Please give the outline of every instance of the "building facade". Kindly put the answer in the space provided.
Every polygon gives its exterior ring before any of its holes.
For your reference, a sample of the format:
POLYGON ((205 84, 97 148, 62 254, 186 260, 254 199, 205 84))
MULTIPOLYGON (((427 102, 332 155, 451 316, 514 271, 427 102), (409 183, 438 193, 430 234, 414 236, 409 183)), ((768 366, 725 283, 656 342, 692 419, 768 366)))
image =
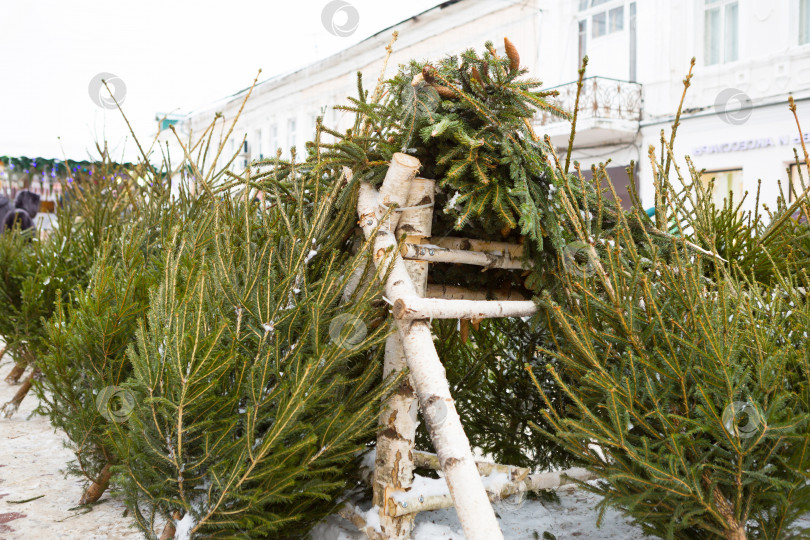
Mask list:
MULTIPOLYGON (((674 151, 683 174, 688 174, 683 156, 689 154, 706 183, 712 177, 718 203, 730 190, 737 201, 747 191, 752 192, 743 208, 752 208, 759 179, 762 183, 761 201, 773 209, 781 182, 785 189, 800 137, 810 142, 810 0, 451 0, 406 20, 328 58, 294 72, 257 84, 234 131, 236 136, 227 151, 240 152, 238 167, 292 146, 300 147, 314 135, 316 117, 323 114, 325 125, 346 129, 354 118, 333 108, 356 93, 356 72, 361 71, 367 88, 372 88, 379 75, 387 45, 394 30, 399 34, 388 68, 388 75, 409 59, 434 59, 491 41, 501 50, 505 35, 518 47, 523 65, 548 88, 560 90, 559 101, 571 111, 575 99, 577 71, 583 55, 590 58, 580 104, 576 143, 572 155, 585 169, 609 159, 608 170, 619 192, 626 193, 628 178, 625 168, 632 162, 636 164, 636 187, 645 207, 653 204, 652 170, 648 155, 651 144, 659 154, 662 128, 668 135, 683 92, 683 81, 693 56, 696 60, 692 82, 685 99, 674 151), (786 103, 789 95, 795 97, 805 133, 801 137, 786 103), (240 136, 246 136, 246 145, 236 148, 240 136)), ((185 117, 178 125, 183 133, 201 133, 219 111, 227 121, 235 117, 245 94, 246 89, 185 117)), ((570 124, 550 117, 535 118, 536 132, 548 134, 560 153, 566 152, 570 124)))

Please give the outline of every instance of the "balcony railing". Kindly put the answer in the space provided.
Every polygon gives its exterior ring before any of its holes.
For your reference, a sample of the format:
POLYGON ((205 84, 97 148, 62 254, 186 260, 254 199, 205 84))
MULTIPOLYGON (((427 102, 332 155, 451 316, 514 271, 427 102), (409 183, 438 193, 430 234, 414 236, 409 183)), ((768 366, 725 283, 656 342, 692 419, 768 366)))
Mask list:
MULTIPOLYGON (((642 112, 642 85, 638 83, 603 77, 594 76, 584 79, 578 107, 578 120, 590 118, 640 121, 642 112)), ((573 82, 546 89, 559 91, 559 96, 547 98, 556 105, 569 112, 573 112, 575 104, 577 91, 577 83, 573 82)), ((549 113, 541 112, 538 117, 539 125, 545 125, 560 122, 560 118, 549 113)))

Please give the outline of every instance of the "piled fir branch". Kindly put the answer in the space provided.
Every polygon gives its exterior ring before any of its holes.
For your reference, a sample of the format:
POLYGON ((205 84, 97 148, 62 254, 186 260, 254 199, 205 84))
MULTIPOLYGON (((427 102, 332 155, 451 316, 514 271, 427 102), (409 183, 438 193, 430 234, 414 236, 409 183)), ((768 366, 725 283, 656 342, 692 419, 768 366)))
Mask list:
MULTIPOLYGON (((346 187, 346 204, 354 205, 353 193, 357 180, 380 183, 393 152, 405 152, 417 157, 423 165, 419 175, 437 180, 438 189, 432 230, 435 238, 449 235, 488 240, 503 240, 523 244, 525 272, 493 269, 474 274, 462 265, 434 264, 429 278, 433 283, 489 291, 514 291, 529 297, 540 292, 564 299, 567 258, 575 251, 587 260, 573 262, 584 266, 605 252, 622 215, 604 169, 594 171, 595 182, 585 181, 577 164, 561 163, 548 140, 540 140, 531 125, 537 112, 550 112, 566 119, 569 114, 552 103, 555 93, 542 91, 538 80, 525 77, 515 46, 505 38, 506 57, 499 57, 490 42, 483 53, 472 50, 433 63, 411 61, 369 95, 358 78, 358 95, 345 110, 356 112, 354 127, 345 133, 324 129, 335 141, 310 147, 320 158, 320 171, 334 180, 343 165, 354 171, 353 183, 346 187)), ((513 388, 514 403, 509 404, 506 381, 517 381, 526 361, 541 368, 555 360, 535 352, 538 345, 549 345, 548 329, 535 332, 513 321, 493 320, 460 339, 441 339, 436 346, 447 367, 450 383, 460 391, 460 404, 471 417, 467 428, 472 440, 499 458, 545 468, 567 465, 572 459, 552 441, 525 428, 529 421, 540 421, 545 403, 519 399, 530 386, 525 378, 513 388), (510 419, 490 411, 502 407, 510 412, 510 419), (509 333, 527 337, 517 341, 502 338, 509 333)), ((669 251, 668 235, 660 233, 649 220, 632 223, 633 238, 642 242, 652 232, 656 247, 669 251)), ((456 324, 435 322, 434 327, 444 336, 452 335, 456 324)), ((544 386, 551 393, 558 393, 550 378, 544 386)), ((567 399, 561 395, 557 408, 567 399)))
POLYGON ((226 141, 213 144, 214 124, 198 143, 183 145, 185 156, 179 165, 154 167, 147 158, 121 176, 112 162, 107 173, 77 180, 58 210, 59 225, 48 239, 32 241, 10 234, 0 254, 18 263, 5 266, 4 293, 13 300, 13 318, 3 319, 9 344, 31 350, 43 375, 38 388, 44 413, 65 433, 77 460, 68 469, 90 483, 80 503, 94 503, 111 484, 122 490, 145 536, 170 538, 178 530, 196 537, 298 537, 334 509, 345 490, 354 486, 357 455, 372 441, 380 402, 390 386, 381 384, 380 347, 386 333, 376 287, 362 289, 347 306, 341 303, 346 281, 357 267, 371 268, 364 252, 349 254, 353 222, 333 209, 340 190, 305 166, 288 165, 263 178, 234 176, 227 168, 235 157, 221 157, 226 141), (170 189, 180 170, 193 177, 193 185, 170 189))

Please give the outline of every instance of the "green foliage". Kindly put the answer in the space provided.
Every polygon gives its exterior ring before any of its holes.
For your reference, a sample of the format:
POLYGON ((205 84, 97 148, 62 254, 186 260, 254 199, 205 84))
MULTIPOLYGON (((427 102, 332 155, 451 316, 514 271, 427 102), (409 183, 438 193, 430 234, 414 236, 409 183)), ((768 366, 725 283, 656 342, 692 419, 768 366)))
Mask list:
MULTIPOLYGON (((545 99, 557 93, 539 91, 540 81, 524 77, 526 69, 512 69, 508 58, 499 58, 490 44, 482 55, 471 49, 458 56, 450 56, 433 65, 423 62, 414 62, 402 67, 377 95, 388 96, 378 101, 367 102, 363 93, 346 110, 358 112, 360 117, 353 130, 346 134, 326 131, 338 138, 336 144, 324 144, 326 161, 343 163, 353 169, 355 175, 376 184, 384 177, 387 161, 398 151, 409 153, 421 159, 423 176, 435 179, 447 194, 440 200, 453 202, 444 206, 447 217, 434 226, 434 232, 444 234, 470 226, 482 228, 484 235, 494 235, 505 229, 517 229, 543 247, 543 238, 559 229, 547 190, 554 181, 548 161, 552 155, 545 143, 537 141, 528 121, 539 110, 568 116, 545 99)), ((562 237, 551 238, 557 248, 563 247, 562 237)))
POLYGON ((0 282, 0 298, 5 303, 6 314, 0 322, 0 335, 23 363, 27 365, 46 352, 48 346, 46 321, 52 316, 57 300, 65 301, 71 291, 85 287, 89 279, 89 271, 102 247, 120 228, 128 215, 123 213, 125 202, 132 198, 134 188, 121 184, 126 174, 119 165, 105 159, 96 164, 98 173, 104 173, 108 181, 101 180, 71 183, 64 186, 64 198, 57 210, 59 225, 46 237, 40 233, 0 234, 0 259, 3 263, 3 278, 0 282), (122 178, 117 184, 112 182, 112 178, 122 178))

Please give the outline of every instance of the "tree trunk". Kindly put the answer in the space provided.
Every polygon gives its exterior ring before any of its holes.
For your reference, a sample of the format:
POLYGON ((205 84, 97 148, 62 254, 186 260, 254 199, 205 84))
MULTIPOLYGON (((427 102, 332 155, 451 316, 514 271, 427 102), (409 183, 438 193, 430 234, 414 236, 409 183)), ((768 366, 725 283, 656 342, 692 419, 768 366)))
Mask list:
POLYGON ((346 504, 339 510, 338 514, 343 518, 352 523, 360 531, 366 534, 369 540, 388 540, 388 537, 374 529, 374 527, 368 524, 366 519, 352 504, 346 504))
MULTIPOLYGON (((430 329, 426 321, 396 321, 416 393, 453 500, 459 520, 468 540, 499 540, 503 537, 477 470, 470 446, 455 408, 444 369, 434 347, 430 329)), ((383 272, 390 271, 385 286, 387 297, 393 301, 402 298, 417 297, 417 291, 397 250, 397 241, 386 220, 382 221, 386 208, 393 203, 402 204, 404 197, 396 200, 389 196, 397 191, 386 185, 390 179, 387 175, 379 194, 369 183, 361 182, 358 203, 359 222, 367 239, 374 237, 372 259, 383 272)), ((398 153, 392 161, 389 173, 395 166, 398 153)))
MULTIPOLYGON (((509 476, 511 481, 516 482, 524 480, 529 476, 530 470, 526 468, 483 461, 476 461, 476 466, 481 476, 487 476, 496 473, 503 473, 509 476)), ((437 455, 432 453, 420 451, 414 451, 414 466, 436 470, 440 470, 441 468, 437 455)))
POLYGON ((29 391, 32 385, 34 380, 41 372, 37 367, 32 372, 25 380, 11 400, 4 404, 1 410, 4 417, 9 418, 17 411, 21 403, 29 391))
POLYGON ((105 464, 98 477, 84 492, 79 502, 80 505, 90 504, 96 502, 101 497, 108 487, 111 475, 111 464, 105 464))
POLYGON ((160 540, 171 540, 175 537, 176 529, 174 523, 170 520, 165 524, 160 537, 159 536, 160 540))
MULTIPOLYGON (((712 487, 712 495, 715 506, 720 514, 725 518, 725 538, 728 540, 747 540, 747 534, 745 530, 745 519, 739 520, 735 517, 734 508, 730 501, 729 501, 718 487, 712 487)), ((707 486, 711 486, 711 477, 709 471, 705 471, 702 476, 703 483, 707 486)))
POLYGON ((16 363, 12 369, 6 377, 4 381, 10 385, 14 385, 18 384, 21 377, 25 371, 26 367, 20 363, 16 363))

